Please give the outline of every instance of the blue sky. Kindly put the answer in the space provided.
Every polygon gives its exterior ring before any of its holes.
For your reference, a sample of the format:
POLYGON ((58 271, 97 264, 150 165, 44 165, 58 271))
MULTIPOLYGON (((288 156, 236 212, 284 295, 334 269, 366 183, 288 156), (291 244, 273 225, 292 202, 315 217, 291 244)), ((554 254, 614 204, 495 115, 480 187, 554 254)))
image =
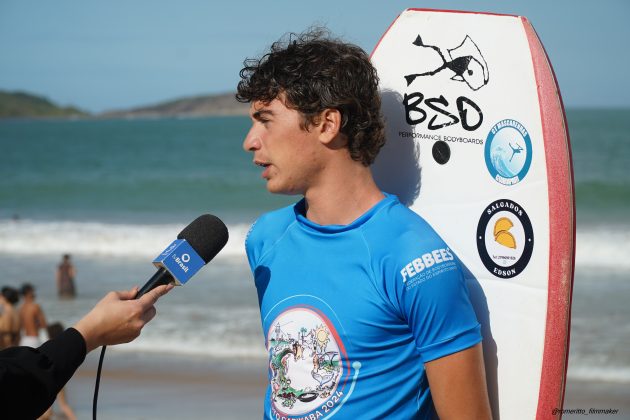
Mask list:
POLYGON ((216 2, 197 0, 164 1, 160 0, 107 1, 79 0, 0 0, 0 90, 23 90, 43 95, 61 104, 73 104, 93 112, 148 104, 184 96, 234 91, 243 58, 259 55, 267 46, 286 32, 303 30, 313 24, 325 24, 336 34, 371 51, 383 32, 403 9, 413 7, 485 11, 525 15, 532 22, 545 46, 554 66, 566 106, 577 107, 630 107, 630 55, 626 44, 630 39, 630 0, 557 0, 399 1, 322 0, 307 2, 281 0, 216 2))

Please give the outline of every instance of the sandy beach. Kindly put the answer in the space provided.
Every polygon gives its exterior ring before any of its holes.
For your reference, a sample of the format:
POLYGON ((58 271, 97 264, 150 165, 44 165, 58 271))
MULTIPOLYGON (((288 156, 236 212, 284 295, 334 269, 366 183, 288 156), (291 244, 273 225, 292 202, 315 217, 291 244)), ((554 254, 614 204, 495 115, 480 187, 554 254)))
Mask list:
MULTIPOLYGON (((126 419, 130 420, 151 419, 244 419, 261 418, 266 374, 265 360, 245 360, 225 362, 217 359, 195 356, 188 357, 124 352, 107 349, 99 394, 97 419, 102 420, 126 419)), ((68 398, 79 419, 91 418, 95 377, 100 350, 92 352, 67 386, 68 398)))
POLYGON ((612 382, 576 380, 569 379, 566 386, 564 408, 566 410, 584 410, 586 414, 566 414, 561 418, 571 420, 581 418, 588 416, 589 420, 603 420, 601 419, 615 420, 630 419, 630 386, 626 383, 616 383, 612 382), (589 414, 590 409, 599 410, 612 410, 612 414, 596 414, 596 411, 589 414), (619 410, 615 413, 614 414, 614 410, 619 410))
MULTIPOLYGON (((264 360, 243 359, 235 362, 201 356, 184 357, 161 354, 146 354, 108 349, 105 360, 98 405, 98 420, 123 419, 133 420, 148 419, 192 419, 240 420, 261 418, 265 386, 266 364, 264 360)), ((618 410, 616 414, 588 414, 588 419, 630 419, 630 389, 624 384, 568 379, 564 409, 571 410, 609 409, 618 410)), ((90 354, 83 365, 67 386, 68 398, 79 419, 91 419, 95 374, 100 350, 90 354)), ((563 419, 583 418, 586 414, 564 414, 563 419)))

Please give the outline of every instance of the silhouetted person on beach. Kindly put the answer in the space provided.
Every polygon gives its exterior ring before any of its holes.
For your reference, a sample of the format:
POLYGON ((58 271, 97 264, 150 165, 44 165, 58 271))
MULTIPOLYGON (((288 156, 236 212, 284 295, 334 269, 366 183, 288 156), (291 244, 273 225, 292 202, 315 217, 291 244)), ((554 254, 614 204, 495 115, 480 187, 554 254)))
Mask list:
POLYGON ((20 309, 20 318, 24 334, 21 339, 20 344, 22 346, 27 346, 35 348, 41 345, 39 338, 39 329, 47 327, 45 316, 40 306, 35 301, 35 291, 33 286, 27 283, 22 286, 21 291, 24 301, 20 309))
POLYGON ((4 286, 0 295, 0 349, 6 348, 19 345, 20 341, 20 334, 21 326, 19 314, 17 309, 15 306, 19 299, 19 293, 15 288, 4 286))
POLYGON ((56 279, 58 294, 60 298, 74 298, 76 294, 74 280, 76 275, 76 271, 71 261, 70 254, 64 254, 61 262, 58 266, 56 275, 56 279))

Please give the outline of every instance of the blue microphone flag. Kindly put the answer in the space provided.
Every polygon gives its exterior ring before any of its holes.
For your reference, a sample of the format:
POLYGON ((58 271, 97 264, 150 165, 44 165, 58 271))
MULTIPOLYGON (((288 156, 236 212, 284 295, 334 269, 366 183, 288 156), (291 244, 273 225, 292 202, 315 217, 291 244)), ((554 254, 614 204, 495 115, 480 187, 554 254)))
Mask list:
POLYGON ((184 239, 177 239, 170 244, 160 255, 153 260, 153 264, 158 268, 164 268, 170 273, 175 280, 176 285, 183 285, 202 268, 206 264, 203 260, 195 251, 189 243, 184 239))

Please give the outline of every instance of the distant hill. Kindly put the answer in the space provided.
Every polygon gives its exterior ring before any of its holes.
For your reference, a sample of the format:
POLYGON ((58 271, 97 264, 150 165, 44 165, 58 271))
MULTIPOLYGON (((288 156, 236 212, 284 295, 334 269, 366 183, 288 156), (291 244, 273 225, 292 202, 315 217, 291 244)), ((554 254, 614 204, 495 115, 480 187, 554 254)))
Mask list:
POLYGON ((182 98, 153 105, 125 110, 117 110, 105 112, 98 115, 101 118, 132 118, 185 116, 192 117, 218 115, 248 115, 249 104, 238 103, 234 97, 234 93, 225 93, 227 94, 210 95, 182 98))
POLYGON ((57 117, 81 117, 90 115, 86 112, 74 107, 62 107, 52 102, 44 97, 38 96, 24 92, 9 92, 0 90, 0 118, 34 118, 57 117))
POLYGON ((238 103, 234 97, 234 93, 188 97, 136 108, 107 111, 99 114, 91 114, 75 107, 61 107, 44 97, 24 92, 9 92, 0 90, 0 118, 38 118, 67 117, 114 118, 152 118, 182 116, 187 117, 197 117, 219 115, 248 115, 249 104, 238 103))

